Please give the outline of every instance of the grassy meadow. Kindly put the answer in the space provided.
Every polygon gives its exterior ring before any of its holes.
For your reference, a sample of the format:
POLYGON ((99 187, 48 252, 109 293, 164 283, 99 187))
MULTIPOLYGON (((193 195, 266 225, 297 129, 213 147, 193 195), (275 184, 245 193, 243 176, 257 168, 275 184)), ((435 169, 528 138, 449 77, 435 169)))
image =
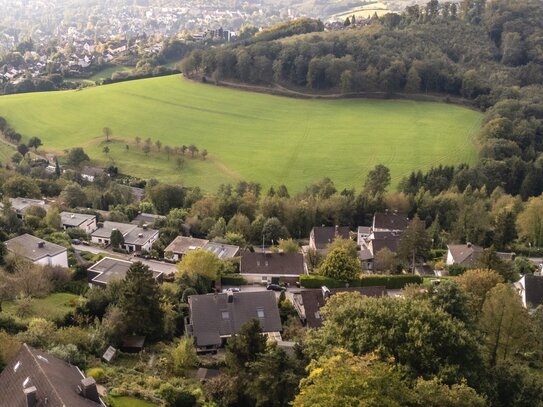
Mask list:
POLYGON ((82 90, 0 96, 0 114, 27 139, 32 136, 39 136, 45 145, 40 149, 61 153, 72 147, 81 145, 97 165, 115 164, 124 173, 143 178, 155 177, 166 182, 178 182, 212 191, 222 183, 244 180, 261 182, 264 187, 285 183, 292 192, 302 190, 305 185, 325 177, 331 177, 338 187, 359 187, 370 169, 381 162, 391 169, 394 184, 413 169, 427 169, 438 164, 475 163, 476 152, 472 139, 474 132, 479 128, 482 116, 478 112, 455 105, 401 100, 376 100, 354 99, 332 100, 302 100, 234 90, 196 83, 176 75, 88 88, 82 90), (195 144, 200 150, 207 149, 209 153, 207 160, 186 158, 182 168, 177 168, 175 159, 154 148, 148 156, 134 143, 137 136, 171 146, 195 144), (101 131, 107 125, 113 132, 109 155, 102 152, 106 142, 101 131))

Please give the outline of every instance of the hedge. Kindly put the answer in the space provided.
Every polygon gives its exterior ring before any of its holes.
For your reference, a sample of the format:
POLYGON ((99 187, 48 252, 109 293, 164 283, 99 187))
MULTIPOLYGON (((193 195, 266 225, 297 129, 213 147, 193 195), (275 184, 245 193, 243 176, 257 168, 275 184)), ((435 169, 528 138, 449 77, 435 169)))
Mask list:
POLYGON ((384 286, 388 289, 400 289, 409 284, 422 284, 423 278, 416 275, 373 275, 365 276, 360 279, 353 280, 346 282, 319 275, 304 275, 300 277, 300 285, 305 288, 318 288, 325 286, 329 288, 344 288, 348 282, 348 287, 384 286))
POLYGON ((225 274, 221 276, 221 281, 222 285, 246 285, 247 283, 246 279, 240 275, 238 274, 225 274))

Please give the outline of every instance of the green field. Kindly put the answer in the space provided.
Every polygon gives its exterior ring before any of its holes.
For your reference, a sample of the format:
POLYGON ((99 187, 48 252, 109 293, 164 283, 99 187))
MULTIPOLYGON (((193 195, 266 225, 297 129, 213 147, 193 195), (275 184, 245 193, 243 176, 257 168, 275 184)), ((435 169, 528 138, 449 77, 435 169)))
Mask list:
POLYGON ((370 169, 380 162, 390 167, 394 184, 414 169, 427 169, 438 164, 474 163, 477 157, 472 137, 480 125, 482 114, 456 105, 398 100, 374 100, 354 99, 332 100, 304 100, 239 91, 191 82, 176 75, 62 92, 23 94, 0 97, 0 114, 25 137, 38 136, 44 141, 44 149, 61 153, 71 147, 82 146, 98 165, 115 164, 124 173, 144 178, 155 177, 167 182, 179 182, 191 186, 197 185, 206 190, 214 190, 222 183, 244 180, 261 182, 264 187, 284 183, 293 191, 301 191, 305 185, 325 177, 331 177, 338 187, 359 187, 370 169), (163 145, 178 146, 194 143, 200 150, 208 149, 208 159, 186 159, 183 168, 177 170, 174 157, 168 160, 165 154, 154 150, 146 157, 134 141, 136 136, 161 141, 163 145), (103 154, 104 140, 101 129, 106 126, 113 130, 113 142, 109 143, 110 155, 103 154))

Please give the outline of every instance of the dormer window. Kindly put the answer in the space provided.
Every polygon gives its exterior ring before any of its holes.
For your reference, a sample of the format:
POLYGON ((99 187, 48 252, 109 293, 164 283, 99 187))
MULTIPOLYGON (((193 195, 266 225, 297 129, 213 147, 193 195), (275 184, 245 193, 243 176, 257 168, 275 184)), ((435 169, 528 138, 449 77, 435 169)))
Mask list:
POLYGON ((258 318, 263 319, 264 319, 265 315, 264 313, 264 309, 262 308, 257 308, 257 314, 258 318))
POLYGON ((227 311, 222 311, 221 313, 223 321, 224 320, 229 320, 229 312, 227 311))

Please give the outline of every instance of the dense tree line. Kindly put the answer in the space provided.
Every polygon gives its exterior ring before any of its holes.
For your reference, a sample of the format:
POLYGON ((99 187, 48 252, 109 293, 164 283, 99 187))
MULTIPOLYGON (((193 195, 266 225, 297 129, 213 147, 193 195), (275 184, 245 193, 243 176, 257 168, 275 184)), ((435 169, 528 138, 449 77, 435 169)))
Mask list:
MULTIPOLYGON (((543 9, 537 0, 505 1, 464 0, 457 5, 432 0, 425 6, 409 6, 401 15, 388 14, 380 18, 374 17, 367 27, 336 32, 315 33, 279 40, 201 50, 191 53, 182 63, 182 71, 189 76, 195 74, 211 76, 218 81, 222 79, 257 84, 271 84, 348 93, 354 92, 409 93, 439 93, 464 98, 486 112, 479 135, 480 161, 476 168, 458 168, 457 182, 479 187, 486 184, 488 191, 500 186, 508 193, 526 197, 539 195, 543 191, 541 154, 543 150, 543 57, 540 44, 543 33, 543 9)), ((431 189, 441 188, 437 183, 431 189)))

